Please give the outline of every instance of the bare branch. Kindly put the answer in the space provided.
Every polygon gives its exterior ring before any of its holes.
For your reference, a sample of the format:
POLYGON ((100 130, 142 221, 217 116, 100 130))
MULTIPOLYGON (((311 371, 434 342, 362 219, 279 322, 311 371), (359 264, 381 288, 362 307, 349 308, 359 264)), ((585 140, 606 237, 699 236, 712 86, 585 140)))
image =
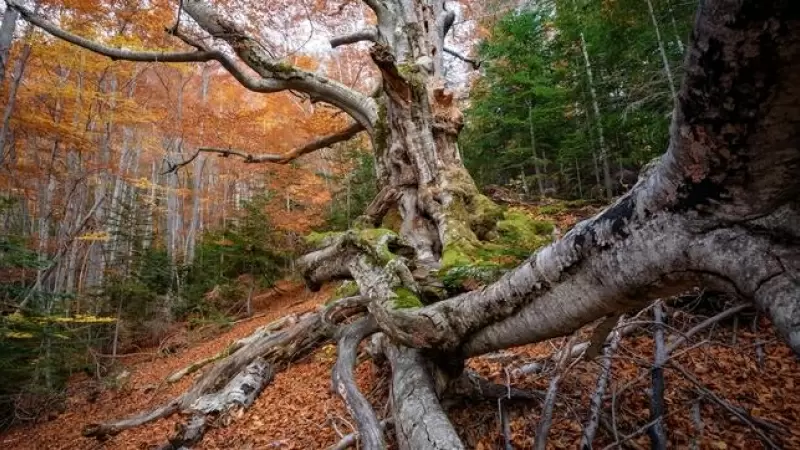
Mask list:
POLYGON ((173 164, 168 161, 167 163, 168 167, 167 171, 162 172, 162 175, 173 173, 175 173, 181 168, 193 162, 200 154, 200 149, 194 155, 187 160, 179 163, 173 164))
POLYGON ((379 21, 388 14, 388 10, 381 0, 363 0, 364 4, 365 4, 374 12, 377 17, 379 21))
POLYGON ((681 335, 673 342, 667 346, 666 351, 667 356, 671 355, 674 351, 676 349, 682 345, 694 335, 711 325, 751 307, 751 305, 744 303, 733 307, 732 307, 714 316, 707 319, 681 335))
POLYGON ((199 0, 193 0, 184 4, 184 10, 202 28, 212 36, 228 43, 239 58, 249 67, 264 79, 260 81, 254 81, 244 74, 221 52, 217 55, 217 59, 244 85, 249 89, 264 92, 287 90, 295 90, 308 94, 312 101, 323 101, 341 109, 350 115, 370 133, 378 118, 377 106, 372 98, 331 79, 303 70, 281 61, 275 60, 260 42, 248 34, 234 21, 222 15, 210 3, 199 0))
POLYGON ((199 148, 197 152, 193 157, 186 161, 170 167, 169 172, 173 171, 188 164, 196 157, 199 152, 217 153, 224 157, 233 156, 243 158, 245 163, 260 163, 267 162, 279 164, 286 164, 296 159, 301 156, 323 148, 328 147, 336 143, 345 141, 353 137, 360 132, 364 130, 364 127, 357 123, 352 123, 350 126, 338 132, 313 141, 301 147, 295 149, 285 154, 252 154, 237 150, 208 147, 199 148))
POLYGON ((482 61, 470 58, 466 56, 454 49, 448 47, 444 47, 444 52, 447 53, 464 62, 471 65, 474 70, 476 70, 480 68, 482 61))
POLYGON ((216 52, 206 51, 176 52, 144 51, 136 51, 110 47, 63 30, 54 24, 40 17, 32 11, 24 7, 15 0, 5 0, 8 6, 18 11, 25 20, 37 27, 58 38, 83 48, 110 58, 114 60, 125 60, 139 62, 204 62, 216 59, 216 52))
POLYGON ((371 26, 346 35, 335 37, 330 40, 331 47, 336 48, 340 46, 365 41, 377 42, 378 38, 378 32, 377 27, 371 26))

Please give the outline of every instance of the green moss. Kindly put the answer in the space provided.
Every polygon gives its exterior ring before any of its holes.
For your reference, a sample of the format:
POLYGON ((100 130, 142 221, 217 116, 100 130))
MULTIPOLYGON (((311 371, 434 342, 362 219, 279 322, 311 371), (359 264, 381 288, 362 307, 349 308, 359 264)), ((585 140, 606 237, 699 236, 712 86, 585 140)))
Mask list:
POLYGON ((444 269, 460 266, 468 265, 472 263, 472 258, 461 248, 455 245, 450 245, 443 251, 441 264, 444 269))
POLYGON ((554 227, 552 223, 543 221, 535 220, 523 211, 515 210, 509 210, 504 215, 504 219, 497 223, 497 230, 499 234, 497 241, 500 243, 529 251, 535 250, 550 241, 554 227))
POLYGON ((285 62, 278 62, 278 63, 271 65, 269 68, 271 71, 279 73, 288 73, 293 72, 295 71, 295 67, 285 62))
POLYGON ((556 204, 545 205, 538 208, 540 215, 552 216, 564 213, 567 209, 567 205, 559 203, 554 203, 556 204))
POLYGON ((314 248, 320 248, 330 244, 334 239, 342 234, 341 232, 313 232, 305 236, 304 240, 306 244, 314 248))
POLYGON ((329 302, 343 298, 357 295, 360 292, 359 287, 355 281, 349 280, 343 282, 335 291, 329 302))
POLYGON ((394 307, 397 309, 403 309, 414 308, 423 306, 423 304, 418 296, 409 289, 404 287, 400 287, 393 289, 396 296, 394 300, 394 307))
POLYGON ((482 262, 482 263, 459 266, 440 271, 440 277, 446 290, 452 295, 481 286, 489 284, 499 279, 506 270, 505 268, 497 264, 482 262))
POLYGON ((497 222, 502 219, 504 212, 503 208, 498 205, 482 194, 479 194, 472 197, 471 213, 469 216, 471 228, 479 238, 484 238, 494 229, 497 222))

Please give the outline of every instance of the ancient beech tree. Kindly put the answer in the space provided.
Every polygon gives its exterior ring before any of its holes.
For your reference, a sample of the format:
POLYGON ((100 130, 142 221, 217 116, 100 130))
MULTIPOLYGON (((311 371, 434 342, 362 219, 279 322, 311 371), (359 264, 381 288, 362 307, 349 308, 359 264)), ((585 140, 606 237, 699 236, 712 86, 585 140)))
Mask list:
MULTIPOLYGON (((316 313, 282 321, 277 331, 263 330, 221 356, 186 394, 155 410, 130 419, 90 427, 86 435, 104 436, 179 411, 198 417, 249 402, 230 393, 250 382, 257 393, 269 379, 270 364, 295 358, 298 350, 334 337, 339 341, 339 361, 334 368, 334 385, 358 423, 365 448, 384 448, 383 427, 353 381, 352 367, 359 342, 371 336, 370 353, 391 363, 394 426, 401 448, 464 448, 438 402, 462 375, 463 359, 499 349, 566 335, 598 319, 615 320, 620 314, 639 310, 654 300, 703 285, 754 301, 796 353, 800 353, 800 15, 792 0, 707 0, 700 3, 685 62, 687 72, 677 96, 666 154, 648 166, 634 187, 596 216, 584 221, 485 288, 449 298, 436 298, 433 273, 491 238, 500 213, 496 205, 480 194, 463 166, 456 143, 463 118, 444 82, 445 39, 455 17, 442 0, 364 0, 374 14, 374 26, 330 41, 333 47, 364 41, 371 42, 370 56, 381 74, 379 90, 365 95, 334 81, 276 60, 223 7, 204 0, 182 0, 181 8, 206 35, 198 36, 177 25, 167 31, 194 49, 183 52, 141 52, 109 47, 64 31, 15 0, 6 0, 25 20, 59 38, 114 59, 173 62, 217 61, 248 89, 260 92, 295 91, 345 111, 353 124, 335 135, 324 137, 286 155, 250 154, 241 151, 204 149, 239 156, 250 162, 284 162, 366 131, 374 149, 380 192, 359 222, 360 230, 319 238, 315 250, 300 259, 306 280, 312 288, 332 279, 355 279, 359 290, 316 313), (388 214, 400 218, 396 233, 369 229, 380 225, 388 214), (399 306, 410 296, 426 305, 399 306), (348 324, 337 325, 337 319, 358 317, 348 324)), ((171 445, 177 447, 193 441, 205 425, 196 418, 171 445)))

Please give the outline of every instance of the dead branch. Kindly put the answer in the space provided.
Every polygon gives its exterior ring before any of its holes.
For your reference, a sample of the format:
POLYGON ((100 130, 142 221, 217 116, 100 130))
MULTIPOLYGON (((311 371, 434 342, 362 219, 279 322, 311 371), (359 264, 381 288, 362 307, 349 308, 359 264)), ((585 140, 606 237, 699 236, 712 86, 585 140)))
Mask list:
POLYGON ((475 70, 479 69, 482 63, 480 60, 473 59, 466 56, 454 49, 448 47, 444 47, 444 52, 470 65, 475 70))
POLYGON ((37 27, 58 38, 75 45, 110 58, 114 60, 123 60, 139 62, 204 62, 216 59, 217 52, 201 51, 178 52, 142 51, 128 50, 106 46, 66 31, 52 23, 42 18, 37 14, 23 6, 16 0, 5 0, 8 6, 18 11, 25 20, 37 27))
POLYGON ((465 370, 461 375, 450 383, 446 393, 448 397, 463 398, 478 400, 492 399, 521 400, 527 401, 534 400, 544 400, 546 393, 539 391, 520 389, 491 382, 480 376, 472 370, 465 370))
POLYGON ((561 354, 556 371, 550 383, 546 396, 541 418, 536 428, 535 437, 533 448, 536 450, 545 450, 550 427, 552 423, 552 415, 559 384, 561 378, 568 370, 567 365, 576 336, 570 338, 561 354))
POLYGON ((693 327, 689 330, 676 338, 673 342, 668 345, 666 351, 666 355, 671 355, 678 347, 682 345, 693 336, 699 332, 710 326, 751 307, 751 305, 745 303, 729 308, 707 319, 693 327))
POLYGON ((233 378, 259 357, 272 364, 289 362, 301 356, 304 351, 325 341, 330 334, 327 326, 322 322, 320 313, 314 312, 300 317, 295 325, 275 333, 259 334, 262 330, 257 330, 251 337, 258 336, 254 339, 245 338, 247 343, 241 348, 217 362, 185 392, 163 406, 127 419, 106 423, 88 425, 83 432, 84 436, 102 439, 106 437, 171 415, 179 411, 190 412, 197 410, 195 402, 207 395, 211 395, 220 386, 233 378))
POLYGON ((654 337, 654 359, 653 366, 651 370, 652 388, 650 409, 652 426, 648 431, 651 441, 651 448, 654 450, 662 450, 666 449, 666 431, 664 422, 665 410, 664 396, 665 384, 663 367, 668 357, 664 342, 663 311, 663 306, 661 301, 657 301, 653 307, 655 324, 654 337))
POLYGON ((624 443, 645 433, 652 427, 654 426, 659 419, 656 419, 646 424, 638 429, 632 433, 622 437, 622 438, 617 440, 613 443, 603 448, 603 450, 610 450, 616 447, 618 447, 624 443))
POLYGON ((348 140, 366 128, 357 123, 353 123, 344 129, 338 132, 323 137, 308 143, 285 154, 253 154, 238 150, 209 147, 201 147, 197 151, 189 160, 170 166, 169 173, 190 163, 201 152, 216 153, 223 157, 235 156, 243 159, 245 163, 261 163, 268 162, 278 164, 286 164, 304 155, 332 145, 336 143, 348 140))
MULTIPOLYGON (((621 329, 613 333, 609 347, 605 349, 603 358, 601 362, 601 371, 597 381, 597 386, 590 403, 590 411, 589 418, 584 428, 580 448, 586 450, 591 449, 595 434, 599 423, 599 419, 602 411, 603 400, 610 376, 612 363, 612 358, 618 347, 622 337, 622 331, 621 329)), ((617 318, 620 324, 625 320, 623 316, 617 318)))
POLYGON ((373 26, 370 26, 352 33, 351 34, 335 37, 330 40, 330 44, 333 49, 343 45, 353 44, 359 42, 367 41, 374 42, 378 41, 378 32, 377 28, 373 26))

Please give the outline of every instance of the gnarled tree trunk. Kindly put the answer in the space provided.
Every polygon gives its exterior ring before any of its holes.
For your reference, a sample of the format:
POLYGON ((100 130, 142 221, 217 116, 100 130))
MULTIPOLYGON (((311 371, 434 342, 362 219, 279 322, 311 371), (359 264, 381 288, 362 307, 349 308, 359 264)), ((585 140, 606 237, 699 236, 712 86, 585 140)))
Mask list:
MULTIPOLYGON (((796 353, 800 353, 800 145, 800 15, 790 0, 709 0, 701 4, 686 61, 685 78, 677 96, 667 153, 648 167, 632 190, 594 217, 583 222, 486 288, 421 306, 420 272, 446 264, 454 246, 468 247, 491 234, 499 210, 479 193, 463 165, 455 142, 463 120, 443 82, 444 39, 454 17, 439 0, 364 0, 377 16, 377 25, 331 41, 333 46, 372 40, 371 56, 383 76, 377 99, 315 74, 274 60, 255 38, 204 0, 183 0, 183 9, 205 32, 226 42, 240 62, 173 27, 170 32, 197 50, 189 52, 137 52, 107 47, 67 33, 11 0, 5 0, 28 21, 61 38, 110 57, 142 61, 217 61, 245 86, 255 92, 298 91, 344 110, 355 121, 343 130, 282 155, 254 155, 233 149, 198 149, 242 157, 247 162, 282 163, 366 131, 374 143, 380 192, 360 224, 380 225, 388 214, 400 214, 399 233, 363 229, 326 237, 298 263, 312 288, 332 279, 353 278, 361 294, 332 304, 333 311, 367 315, 368 329, 354 331, 344 342, 336 384, 356 417, 367 417, 358 424, 365 448, 383 448, 378 417, 355 390, 350 373, 357 341, 375 330, 383 333, 383 348, 393 368, 394 423, 401 446, 417 448, 462 448, 437 399, 462 372, 464 358, 572 333, 595 320, 644 307, 655 300, 702 284, 756 301, 796 353), (246 64, 257 76, 247 75, 238 64, 246 64)), ((218 362, 190 391, 162 408, 130 420, 96 426, 90 434, 107 434, 172 413, 259 357, 294 359, 289 353, 326 340, 329 311, 315 315, 270 338, 259 339, 218 362)))

